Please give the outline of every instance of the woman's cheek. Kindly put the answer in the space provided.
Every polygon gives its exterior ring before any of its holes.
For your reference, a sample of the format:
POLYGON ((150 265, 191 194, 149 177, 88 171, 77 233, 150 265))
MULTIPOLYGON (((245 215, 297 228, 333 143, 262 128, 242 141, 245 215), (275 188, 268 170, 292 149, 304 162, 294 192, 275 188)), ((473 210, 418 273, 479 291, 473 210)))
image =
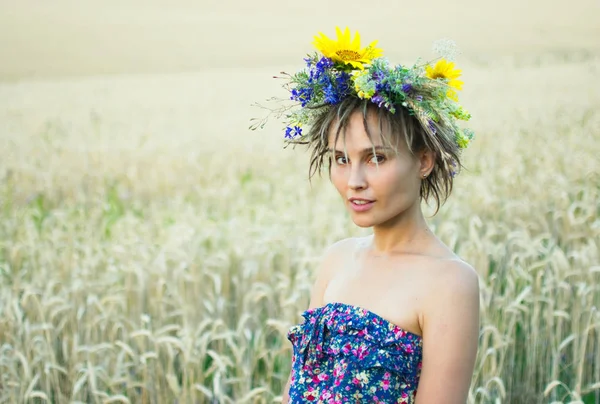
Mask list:
POLYGON ((340 192, 344 191, 343 169, 343 168, 338 165, 334 164, 331 169, 331 180, 336 189, 340 192))

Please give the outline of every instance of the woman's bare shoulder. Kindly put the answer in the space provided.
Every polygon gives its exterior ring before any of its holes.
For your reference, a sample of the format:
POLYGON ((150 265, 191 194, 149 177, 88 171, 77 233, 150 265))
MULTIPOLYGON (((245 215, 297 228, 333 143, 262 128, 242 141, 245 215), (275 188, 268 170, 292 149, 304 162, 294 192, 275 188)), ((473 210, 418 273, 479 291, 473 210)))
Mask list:
POLYGON ((352 237, 354 238, 347 238, 337 241, 326 248, 322 256, 320 267, 320 276, 329 279, 333 276, 336 271, 343 267, 343 262, 352 254, 356 253, 367 242, 366 238, 352 237))
POLYGON ((357 245, 357 238, 348 238, 336 242, 329 246, 322 255, 321 261, 318 267, 316 275, 316 279, 312 288, 309 308, 313 308, 321 306, 324 304, 323 299, 326 288, 329 283, 341 266, 343 259, 355 249, 357 245))
POLYGON ((443 273, 449 277, 478 277, 476 270, 468 263, 459 257, 455 255, 442 259, 437 260, 435 267, 437 271, 443 273))
POLYGON ((476 270, 468 263, 456 256, 455 257, 443 259, 435 259, 435 264, 431 266, 430 277, 430 286, 429 290, 434 298, 433 300, 464 297, 465 295, 478 296, 479 292, 479 276, 476 270))

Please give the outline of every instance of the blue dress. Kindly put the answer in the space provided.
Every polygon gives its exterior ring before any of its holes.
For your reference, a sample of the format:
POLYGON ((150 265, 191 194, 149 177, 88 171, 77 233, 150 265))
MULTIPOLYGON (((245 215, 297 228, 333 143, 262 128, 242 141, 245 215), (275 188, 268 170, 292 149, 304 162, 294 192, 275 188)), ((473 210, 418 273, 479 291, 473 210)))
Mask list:
POLYGON ((422 337, 406 331, 376 314, 363 308, 342 303, 330 303, 323 306, 305 311, 302 315, 305 319, 304 323, 292 327, 287 334, 293 346, 293 357, 291 379, 289 394, 291 403, 296 404, 310 402, 332 404, 357 403, 413 403, 420 375, 422 359, 422 337))

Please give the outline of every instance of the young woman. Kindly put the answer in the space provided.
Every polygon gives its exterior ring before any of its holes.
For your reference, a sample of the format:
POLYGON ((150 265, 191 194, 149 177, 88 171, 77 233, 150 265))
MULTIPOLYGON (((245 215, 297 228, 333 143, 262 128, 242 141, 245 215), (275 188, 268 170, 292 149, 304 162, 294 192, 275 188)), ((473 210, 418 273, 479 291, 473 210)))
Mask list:
POLYGON ((342 240, 328 249, 318 272, 304 322, 291 328, 287 335, 293 346, 292 370, 284 393, 283 403, 381 403, 462 404, 466 402, 477 350, 479 301, 478 276, 474 269, 458 257, 434 235, 427 225, 421 206, 422 201, 432 200, 439 206, 450 194, 454 177, 460 167, 460 151, 468 145, 473 133, 459 127, 456 121, 470 116, 459 104, 456 92, 463 84, 457 80, 460 73, 448 59, 439 59, 434 65, 390 66, 374 43, 363 49, 357 34, 353 41, 347 28, 344 33, 338 29, 337 42, 322 34, 314 41, 321 54, 307 57, 307 69, 290 76, 289 91, 298 108, 285 110, 289 121, 286 136, 291 142, 307 144, 312 149, 311 174, 327 165, 331 180, 356 226, 373 228, 372 236, 342 240))

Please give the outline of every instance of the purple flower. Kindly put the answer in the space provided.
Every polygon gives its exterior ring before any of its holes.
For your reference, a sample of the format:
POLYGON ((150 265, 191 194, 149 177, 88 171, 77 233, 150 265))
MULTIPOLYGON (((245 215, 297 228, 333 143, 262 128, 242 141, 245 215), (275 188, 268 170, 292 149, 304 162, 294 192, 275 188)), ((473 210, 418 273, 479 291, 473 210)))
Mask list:
POLYGON ((381 71, 375 71, 374 73, 373 71, 372 77, 375 81, 380 82, 385 78, 385 74, 381 71))
POLYGON ((385 101, 383 97, 381 95, 377 94, 378 95, 374 95, 371 99, 372 102, 378 105, 378 107, 381 107, 385 101))
POLYGON ((435 135, 437 132, 437 130, 434 121, 430 119, 428 119, 428 126, 431 132, 435 135))
POLYGON ((380 93, 383 92, 389 92, 391 88, 391 87, 390 83, 385 80, 385 73, 381 71, 375 71, 372 76, 374 81, 375 81, 375 90, 380 93))
POLYGON ((456 161, 453 159, 451 159, 450 164, 451 168, 450 173, 452 178, 453 178, 457 175, 458 167, 456 161))
POLYGON ((411 84, 410 83, 406 83, 402 85, 402 90, 404 93, 408 93, 413 90, 411 89, 413 88, 411 84))

